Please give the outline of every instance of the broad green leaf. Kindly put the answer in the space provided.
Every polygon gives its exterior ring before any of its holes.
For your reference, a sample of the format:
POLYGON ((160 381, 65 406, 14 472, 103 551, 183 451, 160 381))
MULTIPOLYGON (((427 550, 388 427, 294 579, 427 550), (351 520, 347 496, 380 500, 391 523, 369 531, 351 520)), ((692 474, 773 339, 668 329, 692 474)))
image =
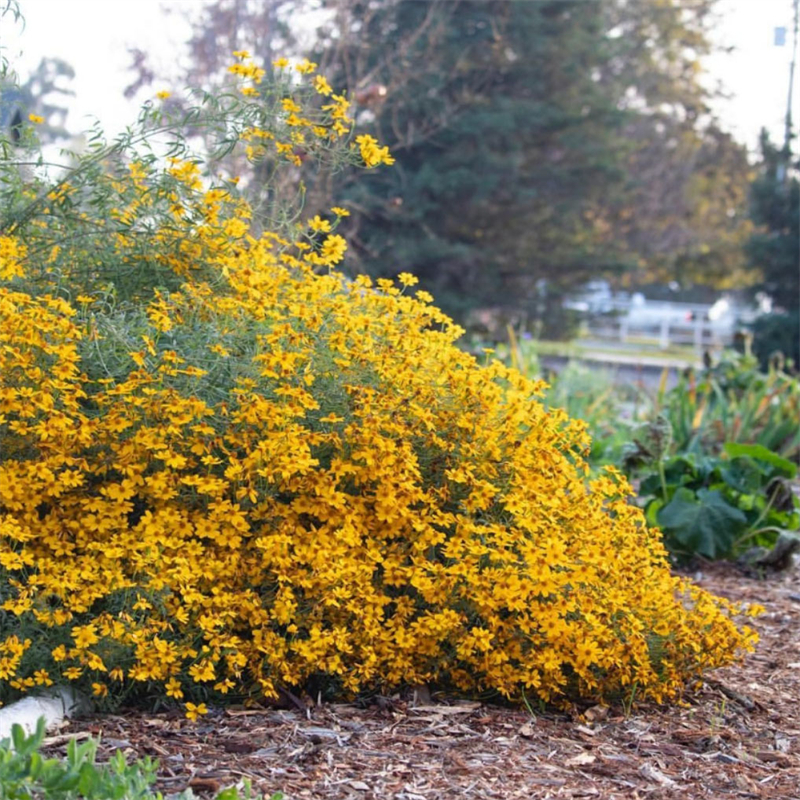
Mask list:
POLYGON ((727 503, 721 492, 701 489, 696 494, 684 487, 680 487, 671 500, 657 515, 659 526, 672 538, 690 552, 697 553, 712 559, 723 557, 729 554, 734 541, 746 526, 747 521, 743 512, 727 503))
POLYGON ((763 481, 763 474, 756 463, 748 458, 736 458, 720 466, 720 476, 727 486, 743 494, 754 494, 759 491, 763 481))
POLYGON ((645 512, 646 520, 650 526, 658 526, 658 514, 663 506, 663 499, 656 497, 647 506, 645 512))
POLYGON ((782 474, 790 478, 796 477, 797 473, 797 465, 765 447, 758 444, 742 444, 730 442, 724 444, 724 451, 732 458, 747 457, 759 460, 771 465, 782 474))

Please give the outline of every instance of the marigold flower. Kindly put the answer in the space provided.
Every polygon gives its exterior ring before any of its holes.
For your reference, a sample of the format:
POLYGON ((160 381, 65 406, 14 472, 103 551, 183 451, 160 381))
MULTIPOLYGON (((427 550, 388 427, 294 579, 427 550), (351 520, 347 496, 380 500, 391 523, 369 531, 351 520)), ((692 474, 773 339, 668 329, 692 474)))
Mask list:
POLYGON ((185 715, 189 720, 196 721, 199 717, 208 713, 208 709, 204 703, 196 704, 188 702, 184 704, 186 711, 185 715))
POLYGON ((331 228, 331 222, 324 220, 318 215, 316 215, 308 221, 308 224, 311 229, 316 232, 330 232, 331 228))
POLYGON ((318 65, 313 62, 311 62, 307 59, 303 59, 300 63, 295 66, 295 68, 299 73, 304 74, 308 74, 312 73, 316 70, 318 65))
POLYGON ((332 88, 324 76, 318 75, 314 78, 313 84, 316 91, 320 94, 326 96, 332 94, 332 88))
POLYGON ((398 279, 401 284, 406 287, 415 285, 415 284, 419 283, 419 279, 415 276, 410 273, 403 272, 398 275, 398 279))

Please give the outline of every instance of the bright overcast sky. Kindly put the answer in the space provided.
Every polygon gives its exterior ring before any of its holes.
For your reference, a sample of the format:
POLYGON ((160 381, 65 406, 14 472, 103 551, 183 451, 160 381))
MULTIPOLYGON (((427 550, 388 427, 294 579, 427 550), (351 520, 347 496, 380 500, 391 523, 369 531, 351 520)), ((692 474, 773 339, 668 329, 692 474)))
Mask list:
MULTIPOLYGON (((77 95, 71 102, 68 128, 84 127, 85 114, 98 116, 109 135, 117 132, 135 117, 135 109, 121 94, 132 77, 125 71, 130 62, 128 46, 135 46, 152 53, 154 66, 176 72, 183 57, 183 46, 190 29, 186 17, 203 8, 203 0, 21 0, 20 4, 27 23, 23 32, 8 15, 0 20, 0 40, 6 55, 22 75, 37 65, 42 57, 61 57, 72 65, 77 72, 73 87, 77 95)), ((716 110, 724 125, 751 149, 755 148, 760 127, 766 124, 777 140, 782 138, 788 88, 788 65, 790 54, 792 0, 720 0, 721 22, 716 34, 717 43, 735 48, 731 55, 717 55, 707 63, 712 83, 720 81, 732 98, 717 103, 716 110), (787 46, 774 46, 774 30, 778 25, 787 27, 787 46)), ((800 75, 795 86, 795 125, 800 121, 800 75)))

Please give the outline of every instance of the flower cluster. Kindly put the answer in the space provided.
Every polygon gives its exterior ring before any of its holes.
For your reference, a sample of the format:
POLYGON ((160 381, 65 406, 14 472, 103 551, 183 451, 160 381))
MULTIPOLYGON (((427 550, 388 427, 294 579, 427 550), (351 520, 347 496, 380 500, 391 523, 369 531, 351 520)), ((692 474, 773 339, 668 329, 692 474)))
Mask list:
MULTIPOLYGON (((671 575, 660 538, 626 500, 629 488, 617 472, 587 482, 585 427, 538 402, 543 386, 496 362, 482 366, 454 345, 461 332, 403 272, 398 281, 345 278, 334 270, 347 245, 328 220, 316 215, 302 241, 253 231, 249 206, 220 187, 205 188, 195 162, 181 158, 165 166, 165 179, 152 164, 134 162, 108 182, 117 199, 115 250, 106 263, 79 241, 54 254, 46 232, 60 224, 57 213, 37 221, 24 243, 14 235, 0 238, 0 266, 15 283, 0 287, 0 615, 12 631, 0 630, 0 695, 53 681, 77 681, 102 698, 138 685, 178 700, 208 693, 269 696, 323 674, 341 693, 433 681, 463 692, 496 692, 517 700, 527 695, 558 703, 574 696, 601 699, 632 691, 659 700, 674 697, 688 678, 729 661, 752 645, 754 634, 733 624, 734 607, 671 575), (148 270, 150 290, 114 306, 103 283, 112 270, 148 270), (69 287, 72 301, 20 283, 23 266, 45 276, 59 264, 58 287, 69 287), (169 203, 169 223, 147 230, 155 201, 169 203), (138 250, 146 233, 156 252, 138 250)), ((368 137, 359 139, 366 164, 387 163, 389 153, 368 137)), ((187 702, 187 713, 195 719, 207 706, 187 702)))

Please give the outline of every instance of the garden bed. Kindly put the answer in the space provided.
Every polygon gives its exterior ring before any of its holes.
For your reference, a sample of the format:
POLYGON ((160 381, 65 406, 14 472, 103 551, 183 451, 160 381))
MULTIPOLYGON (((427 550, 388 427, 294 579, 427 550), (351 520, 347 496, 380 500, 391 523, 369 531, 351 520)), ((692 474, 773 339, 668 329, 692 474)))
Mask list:
POLYGON ((576 709, 573 715, 547 714, 536 716, 500 707, 417 696, 387 699, 363 708, 344 704, 310 705, 306 708, 216 711, 194 724, 179 713, 130 713, 72 720, 46 748, 53 756, 63 753, 67 736, 101 735, 100 760, 120 748, 131 758, 149 755, 161 760, 157 788, 167 796, 189 787, 201 796, 246 779, 267 796, 281 790, 288 800, 296 798, 380 798, 384 800, 438 800, 442 798, 540 798, 573 797, 630 798, 798 798, 800 782, 800 568, 765 582, 746 579, 732 567, 720 564, 697 576, 702 587, 733 600, 763 604, 768 611, 754 622, 762 638, 757 650, 740 665, 719 670, 685 696, 683 706, 642 706, 625 715, 622 710, 576 709))

